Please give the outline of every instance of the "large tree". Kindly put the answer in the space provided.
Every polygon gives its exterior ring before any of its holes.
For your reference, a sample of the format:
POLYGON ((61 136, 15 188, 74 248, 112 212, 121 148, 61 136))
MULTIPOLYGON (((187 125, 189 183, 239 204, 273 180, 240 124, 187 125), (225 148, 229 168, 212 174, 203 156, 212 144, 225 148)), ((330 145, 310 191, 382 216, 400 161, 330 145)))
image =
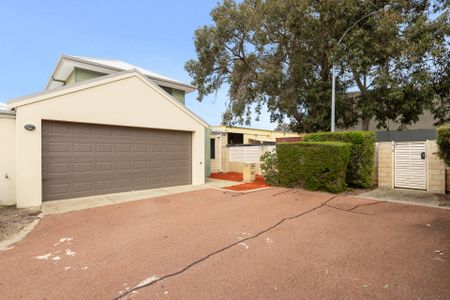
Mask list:
POLYGON ((366 130, 369 119, 376 118, 380 127, 385 127, 388 119, 398 121, 401 126, 415 122, 424 109, 430 109, 440 121, 449 117, 450 105, 445 97, 434 97, 439 88, 444 95, 449 76, 438 72, 444 69, 448 72, 448 51, 449 15, 444 1, 415 1, 399 0, 395 1, 359 0, 244 0, 239 2, 224 0, 211 13, 213 24, 201 27, 195 33, 196 60, 187 61, 186 67, 199 91, 199 100, 223 86, 229 87, 229 104, 222 120, 227 124, 250 123, 253 110, 258 114, 267 107, 273 122, 282 122, 289 117, 293 129, 300 131, 328 130, 330 125, 331 69, 333 60, 337 66, 337 126, 348 127, 362 121, 366 130), (353 85, 361 91, 352 97, 345 93, 353 85), (390 9, 361 20, 366 15, 384 8, 389 3, 390 9), (338 47, 337 42, 344 32, 353 25, 338 47), (447 113, 435 108, 439 105, 447 108, 447 113))

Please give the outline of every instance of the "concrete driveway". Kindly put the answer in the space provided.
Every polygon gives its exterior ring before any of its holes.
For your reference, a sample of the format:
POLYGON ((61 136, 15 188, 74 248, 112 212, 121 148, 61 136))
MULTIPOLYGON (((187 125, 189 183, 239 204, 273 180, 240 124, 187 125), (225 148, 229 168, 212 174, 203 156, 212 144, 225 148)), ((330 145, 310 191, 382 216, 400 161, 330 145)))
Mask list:
POLYGON ((139 299, 356 299, 368 298, 389 299, 448 299, 450 292, 450 210, 381 202, 300 190, 273 188, 245 194, 208 189, 54 215, 46 216, 29 236, 10 250, 0 253, 0 299, 113 299, 117 297, 139 299))

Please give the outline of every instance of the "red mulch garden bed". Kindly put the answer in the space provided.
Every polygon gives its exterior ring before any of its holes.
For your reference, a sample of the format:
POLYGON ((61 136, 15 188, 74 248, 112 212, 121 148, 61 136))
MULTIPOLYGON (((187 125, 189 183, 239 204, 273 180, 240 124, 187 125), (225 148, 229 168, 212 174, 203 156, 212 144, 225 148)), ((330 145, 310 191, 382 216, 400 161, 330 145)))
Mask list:
MULTIPOLYGON (((270 186, 266 184, 262 175, 256 175, 255 178, 255 182, 248 183, 244 183, 236 185, 228 186, 224 187, 224 189, 239 191, 249 190, 266 187, 270 186)), ((229 172, 225 173, 211 173, 210 178, 225 180, 231 181, 242 182, 243 180, 243 175, 242 173, 232 172, 229 172)))

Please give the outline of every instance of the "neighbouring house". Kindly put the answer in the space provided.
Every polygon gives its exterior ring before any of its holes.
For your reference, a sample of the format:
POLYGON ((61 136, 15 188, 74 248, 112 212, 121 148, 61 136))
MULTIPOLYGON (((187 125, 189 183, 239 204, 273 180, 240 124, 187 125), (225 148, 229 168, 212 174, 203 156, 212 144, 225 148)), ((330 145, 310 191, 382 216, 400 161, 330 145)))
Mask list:
POLYGON ((192 86, 121 61, 62 55, 50 77, 45 91, 9 101, 7 109, 0 110, 0 204, 22 207, 40 206, 42 201, 48 201, 171 186, 204 184, 205 180, 205 141, 210 126, 184 105, 184 95, 196 89, 192 86))
POLYGON ((241 172, 245 163, 256 163, 256 173, 260 174, 259 162, 261 156, 264 152, 274 150, 277 138, 298 138, 302 136, 297 133, 238 127, 229 127, 223 126, 212 126, 210 136, 210 158, 211 172, 241 172))
MULTIPOLYGON (((421 114, 416 122, 407 126, 401 130, 398 130, 400 126, 398 122, 391 120, 387 120, 387 129, 380 129, 376 127, 377 123, 375 119, 369 120, 369 130, 376 132, 377 141, 381 142, 394 141, 415 141, 436 140, 436 128, 434 125, 434 118, 430 111, 426 110, 421 114)), ((337 128, 337 131, 347 131, 362 130, 362 121, 361 121, 353 127, 346 129, 337 128)), ((359 95, 359 92, 347 92, 348 97, 355 97, 359 95)))

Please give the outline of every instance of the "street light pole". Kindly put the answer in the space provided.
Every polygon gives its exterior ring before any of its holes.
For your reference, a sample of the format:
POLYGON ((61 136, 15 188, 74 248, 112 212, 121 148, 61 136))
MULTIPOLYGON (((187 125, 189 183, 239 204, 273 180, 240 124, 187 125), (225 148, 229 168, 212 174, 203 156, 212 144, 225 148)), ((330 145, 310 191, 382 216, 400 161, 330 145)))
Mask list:
MULTIPOLYGON (((332 59, 332 94, 331 115, 331 132, 335 132, 335 105, 336 107, 335 100, 336 70, 334 53, 332 59)), ((351 25, 343 34, 338 41, 334 49, 338 48, 343 39, 348 32, 355 27, 358 23, 367 18, 373 15, 383 11, 387 11, 392 7, 389 5, 385 5, 383 8, 366 15, 361 18, 351 25)))
POLYGON ((331 115, 331 132, 335 132, 335 82, 336 78, 335 73, 335 65, 333 61, 332 70, 332 96, 331 115))

